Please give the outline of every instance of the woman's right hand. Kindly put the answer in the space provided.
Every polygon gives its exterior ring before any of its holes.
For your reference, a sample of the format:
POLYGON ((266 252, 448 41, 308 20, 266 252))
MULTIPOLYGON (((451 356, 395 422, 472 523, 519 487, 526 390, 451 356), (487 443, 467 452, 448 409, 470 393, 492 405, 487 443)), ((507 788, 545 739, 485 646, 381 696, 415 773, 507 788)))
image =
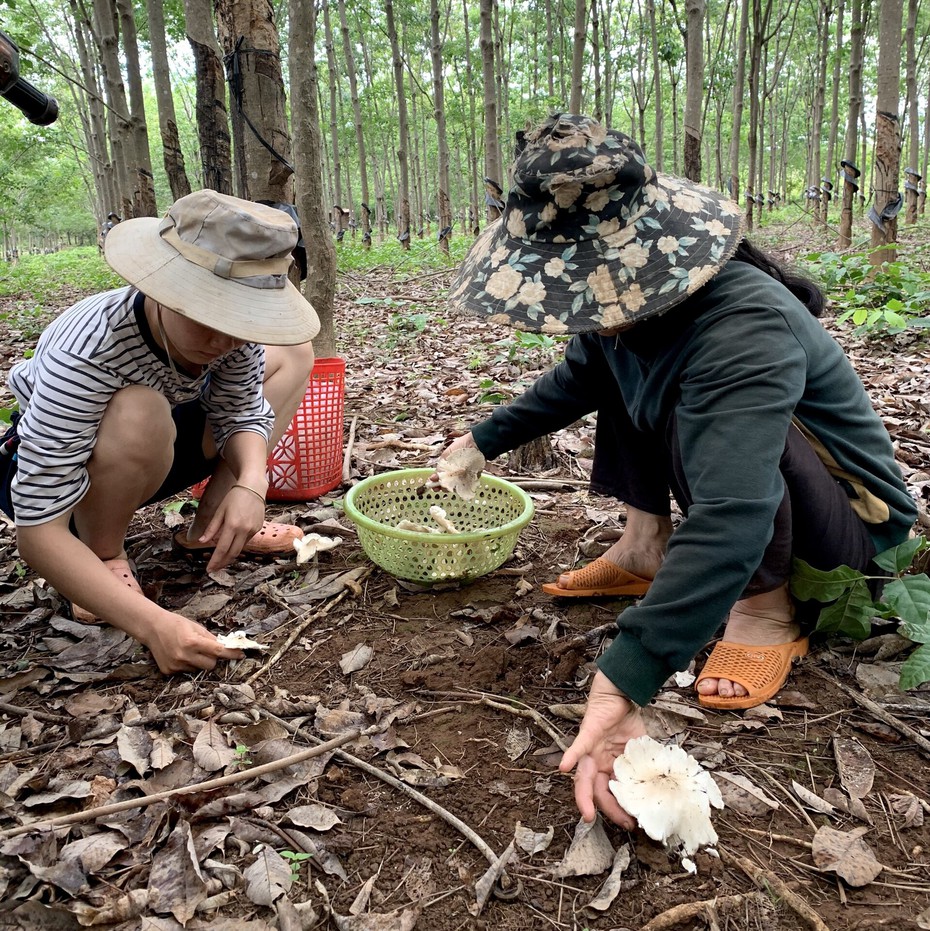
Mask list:
POLYGON ((180 672, 190 672, 200 670, 212 670, 219 660, 243 659, 244 655, 241 650, 224 648, 214 635, 201 625, 180 615, 165 610, 159 622, 150 625, 143 635, 138 637, 150 650, 161 672, 167 675, 180 672))

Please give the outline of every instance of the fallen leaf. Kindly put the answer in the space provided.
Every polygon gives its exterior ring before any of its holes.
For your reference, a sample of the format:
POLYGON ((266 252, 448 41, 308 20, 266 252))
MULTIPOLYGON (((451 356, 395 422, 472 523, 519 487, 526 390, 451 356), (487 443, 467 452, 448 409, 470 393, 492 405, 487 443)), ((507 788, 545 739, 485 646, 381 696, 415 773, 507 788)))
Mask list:
POLYGON ((251 901, 257 905, 271 906, 277 898, 287 893, 294 881, 290 864, 274 850, 267 846, 262 846, 254 862, 243 871, 243 877, 246 883, 246 894, 251 901))
POLYGON ((833 736, 833 749, 841 785, 852 798, 863 799, 872 788, 875 774, 875 766, 867 749, 854 737, 846 738, 833 736))
POLYGON ((151 754, 153 746, 152 739, 144 727, 123 725, 116 736, 117 749, 122 760, 132 766, 140 776, 144 776, 151 767, 151 754))
POLYGON ((577 722, 583 719, 586 709, 586 703, 562 703, 548 706, 547 710, 555 716, 564 720, 577 722))
POLYGON ((736 810, 743 814, 754 816, 766 815, 781 807, 779 803, 768 795, 747 777, 740 774, 719 771, 712 773, 712 777, 720 790, 725 806, 736 810))
POLYGON ((904 793, 900 794, 890 794, 886 796, 893 810, 903 818, 902 826, 906 828, 922 826, 924 821, 924 809, 919 799, 911 793, 904 793))
POLYGON ((504 748, 510 760, 515 761, 527 751, 532 743, 532 736, 529 728, 520 727, 515 725, 509 730, 505 739, 504 748))
POLYGON ((206 721, 193 743, 192 750, 194 759, 198 765, 208 772, 212 772, 223 768, 235 759, 235 750, 229 746, 225 734, 213 721, 206 721))
POLYGON ((517 820, 515 828, 515 841, 518 847, 528 854, 532 855, 547 850, 554 836, 554 827, 550 826, 545 833, 536 832, 524 826, 517 820))
POLYGON ((215 592, 211 593, 197 594, 181 608, 176 612, 188 618, 197 621, 215 618, 228 604, 232 598, 232 594, 215 592))
POLYGON ((554 875, 561 878, 572 876, 599 875, 611 868, 614 858, 614 850, 606 834, 602 819, 599 814, 591 824, 580 819, 576 825, 572 841, 561 862, 552 869, 554 875))
POLYGON ((621 890, 622 875, 629 866, 631 861, 630 844, 624 844, 615 853, 610 874, 595 896, 584 908, 596 912, 606 911, 613 903, 616 897, 621 890))
POLYGON ((389 913, 368 913, 356 916, 342 916, 332 912, 332 919, 338 931, 413 931, 417 923, 420 913, 419 908, 399 909, 389 913))
POLYGON ((835 809, 831 804, 803 786, 794 781, 791 784, 794 792, 804 805, 814 810, 824 814, 831 815, 835 814, 835 809))
POLYGON ((865 886, 876 878, 883 868, 868 845, 862 839, 862 835, 869 829, 862 827, 849 832, 842 832, 825 826, 818 829, 812 841, 812 856, 815 864, 822 872, 834 872, 851 886, 856 887, 865 886))
POLYGON ((326 831, 343 822, 330 808, 320 804, 311 804, 290 809, 287 813, 287 818, 291 823, 303 827, 307 827, 320 832, 326 831))
POLYGON ((360 644, 343 654, 340 660, 340 667, 344 675, 348 675, 352 673, 360 670, 367 666, 373 655, 373 648, 366 644, 360 644))
POLYGON ((193 917, 199 904, 207 897, 206 881, 200 869, 189 822, 181 820, 170 834, 166 843, 154 856, 148 880, 148 904, 150 909, 159 914, 171 913, 183 926, 193 917))

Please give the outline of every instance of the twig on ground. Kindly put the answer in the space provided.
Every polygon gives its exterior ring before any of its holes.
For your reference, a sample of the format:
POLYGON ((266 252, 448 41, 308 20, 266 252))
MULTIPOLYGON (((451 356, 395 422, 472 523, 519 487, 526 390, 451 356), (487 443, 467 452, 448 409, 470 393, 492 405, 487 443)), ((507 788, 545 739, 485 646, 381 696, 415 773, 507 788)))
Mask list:
POLYGON ((496 701, 482 694, 481 703, 491 708, 504 711, 522 717, 530 719, 549 735, 560 749, 564 751, 568 749, 569 744, 561 733, 556 730, 544 719, 540 713, 529 707, 520 708, 513 705, 496 701))
POLYGON ((572 488, 585 487, 590 483, 588 479, 561 478, 548 480, 517 476, 508 476, 508 481, 528 491, 555 491, 564 490, 567 485, 572 488))
POLYGON ((725 864, 737 867, 745 873, 763 892, 769 889, 776 893, 784 903, 789 908, 799 917, 804 920, 813 931, 831 931, 813 908, 802 898, 790 889, 775 873, 758 866, 747 859, 731 852, 720 846, 719 851, 722 860, 725 864))
MULTIPOLYGON (((491 865, 498 863, 499 857, 486 841, 468 825, 449 811, 411 786, 346 751, 336 749, 334 756, 371 775, 407 795, 432 812, 458 831, 482 853, 491 865)), ((294 736, 299 736, 311 742, 317 742, 318 738, 275 714, 263 706, 258 704, 259 712, 269 719, 278 723, 294 736)), ((513 882, 503 873, 500 884, 501 890, 506 897, 510 897, 509 883, 513 882)), ((518 894, 518 889, 513 894, 518 894)))
POLYGON ((654 918, 642 927, 639 931, 667 931, 680 925, 687 921, 699 918, 707 914, 708 910, 724 911, 751 903, 761 908, 769 904, 762 892, 749 892, 714 898, 710 900, 684 903, 669 909, 654 918))
POLYGON ((886 710, 882 706, 854 690, 834 677, 815 667, 806 667, 815 675, 831 683, 838 688, 875 718, 891 727, 911 740, 926 754, 930 756, 930 740, 924 737, 916 730, 886 710))
POLYGON ((0 840, 39 830, 94 820, 99 817, 123 811, 144 807, 179 796, 199 792, 206 792, 274 772, 333 750, 361 736, 365 731, 357 728, 352 731, 326 742, 275 761, 209 780, 117 803, 105 805, 75 813, 51 818, 0 831, 0 840))
POLYGON ((75 718, 50 713, 11 704, 4 702, 0 702, 0 712, 22 717, 31 716, 37 720, 47 723, 60 724, 70 724, 75 718))
MULTIPOLYGON (((316 611, 309 614, 303 620, 291 633, 285 641, 265 663, 245 680, 245 684, 250 685, 277 664, 287 651, 310 624, 327 614, 346 597, 350 589, 346 588, 331 600, 316 611)), ((275 596, 268 594, 272 601, 279 603, 275 596)), ((294 609, 284 603, 289 610, 294 611, 294 609)))
POLYGON ((349 430, 348 437, 344 454, 342 469, 342 479, 343 483, 347 483, 351 478, 351 461, 358 418, 357 415, 352 418, 349 430))

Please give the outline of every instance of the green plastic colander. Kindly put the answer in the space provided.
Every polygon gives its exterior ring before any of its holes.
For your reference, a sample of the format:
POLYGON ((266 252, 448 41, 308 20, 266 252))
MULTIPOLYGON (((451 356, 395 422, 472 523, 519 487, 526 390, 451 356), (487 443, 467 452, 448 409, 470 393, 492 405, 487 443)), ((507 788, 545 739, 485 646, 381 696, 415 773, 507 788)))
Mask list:
POLYGON ((532 517, 534 508, 530 497, 515 485, 497 477, 482 474, 474 499, 467 501, 443 490, 424 490, 425 481, 435 470, 423 468, 401 470, 375 475, 354 486, 345 497, 345 511, 356 525, 361 546, 371 560, 397 578, 423 583, 432 583, 447 580, 473 580, 501 566, 511 555, 520 532, 532 517), (442 508, 459 533, 429 533, 397 529, 396 525, 405 519, 429 527, 437 525, 428 512, 434 504, 442 508))

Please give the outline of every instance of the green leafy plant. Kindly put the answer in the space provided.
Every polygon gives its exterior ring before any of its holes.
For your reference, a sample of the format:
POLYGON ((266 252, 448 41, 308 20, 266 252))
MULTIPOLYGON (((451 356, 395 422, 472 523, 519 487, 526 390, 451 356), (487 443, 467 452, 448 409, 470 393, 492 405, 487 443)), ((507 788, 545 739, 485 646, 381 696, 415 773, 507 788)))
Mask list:
POLYGON ((250 756, 250 750, 248 746, 243 744, 237 744, 234 751, 234 756, 233 763, 238 767, 242 768, 253 765, 250 756))
POLYGON ((540 333, 524 332, 517 329, 512 335, 497 341, 491 344, 503 350, 495 361, 506 361, 523 365, 539 365, 541 353, 543 364, 551 362, 554 357, 556 348, 559 343, 565 341, 567 337, 556 336, 540 333))
POLYGON ((889 574, 881 576, 870 576, 846 566, 829 571, 815 569, 802 560, 794 560, 791 584, 792 595, 803 601, 818 601, 829 603, 821 612, 816 628, 817 632, 838 633, 860 640, 870 636, 872 618, 896 618, 900 621, 899 632, 918 645, 901 667, 900 688, 910 689, 930 680, 930 579, 925 572, 909 572, 916 556, 930 548, 930 542, 924 536, 917 536, 874 557, 874 563, 889 574), (874 601, 867 582, 879 579, 885 582, 880 599, 874 601))
POLYGON ((853 323, 855 334, 896 334, 908 329, 924 329, 930 327, 930 317, 925 316, 930 294, 930 276, 914 262, 887 262, 877 266, 872 265, 868 252, 845 254, 822 252, 805 256, 806 267, 820 282, 828 293, 833 305, 838 311, 837 321, 853 323))
POLYGON ((508 395, 500 391, 498 386, 494 379, 487 378, 480 381, 479 386, 482 391, 478 398, 479 403, 501 404, 508 399, 508 395))
POLYGON ((302 863, 307 860, 311 859, 312 855, 305 852, 297 852, 289 850, 280 850, 279 855, 289 863, 291 870, 291 877, 293 881, 297 881, 300 877, 300 868, 302 863))

